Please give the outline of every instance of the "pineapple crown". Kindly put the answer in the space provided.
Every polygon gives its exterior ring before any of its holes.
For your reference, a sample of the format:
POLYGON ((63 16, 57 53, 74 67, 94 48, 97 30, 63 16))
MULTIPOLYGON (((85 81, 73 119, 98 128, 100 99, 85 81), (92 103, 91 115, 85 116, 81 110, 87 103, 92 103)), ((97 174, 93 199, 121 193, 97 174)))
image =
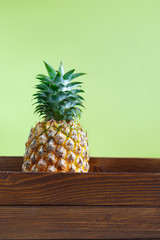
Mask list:
POLYGON ((34 104, 36 104, 35 112, 41 116, 47 121, 52 118, 56 120, 56 121, 63 120, 69 121, 80 117, 82 112, 81 107, 85 107, 83 105, 84 98, 78 94, 85 92, 81 88, 82 82, 76 81, 72 81, 76 78, 85 74, 86 73, 74 73, 75 69, 73 69, 65 73, 63 68, 62 61, 60 64, 58 71, 55 71, 48 63, 44 61, 45 66, 47 70, 49 76, 41 74, 37 75, 36 78, 39 79, 40 83, 34 87, 38 90, 33 96, 36 101, 34 104))

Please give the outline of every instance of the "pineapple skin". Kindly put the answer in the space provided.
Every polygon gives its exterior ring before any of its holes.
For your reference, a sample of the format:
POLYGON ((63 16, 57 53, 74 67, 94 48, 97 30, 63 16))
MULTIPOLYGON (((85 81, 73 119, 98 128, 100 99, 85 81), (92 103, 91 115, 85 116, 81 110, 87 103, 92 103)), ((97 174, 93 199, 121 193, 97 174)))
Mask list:
POLYGON ((79 123, 75 123, 74 121, 65 122, 67 121, 56 121, 52 119, 46 122, 38 122, 35 127, 31 129, 28 140, 25 145, 26 146, 23 164, 22 169, 23 172, 89 172, 89 164, 88 143, 87 134, 84 132, 79 123))

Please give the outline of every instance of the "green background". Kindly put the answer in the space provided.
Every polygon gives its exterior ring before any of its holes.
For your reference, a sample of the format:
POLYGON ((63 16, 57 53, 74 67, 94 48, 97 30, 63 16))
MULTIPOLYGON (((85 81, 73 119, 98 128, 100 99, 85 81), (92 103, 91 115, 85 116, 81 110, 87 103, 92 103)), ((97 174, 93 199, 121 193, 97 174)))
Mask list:
POLYGON ((90 155, 95 156, 120 157, 160 157, 160 11, 160 0, 149 0, 55 0, 23 0, 0 1, 0 108, 1 112, 0 123, 0 155, 24 155, 24 145, 27 139, 31 127, 38 121, 38 117, 33 114, 34 110, 31 99, 34 92, 34 85, 38 82, 35 78, 37 73, 46 73, 42 60, 45 60, 57 69, 61 59, 66 71, 74 68, 78 71, 89 73, 81 78, 84 82, 84 86, 86 102, 86 109, 83 113, 80 123, 88 133, 90 148, 90 155))

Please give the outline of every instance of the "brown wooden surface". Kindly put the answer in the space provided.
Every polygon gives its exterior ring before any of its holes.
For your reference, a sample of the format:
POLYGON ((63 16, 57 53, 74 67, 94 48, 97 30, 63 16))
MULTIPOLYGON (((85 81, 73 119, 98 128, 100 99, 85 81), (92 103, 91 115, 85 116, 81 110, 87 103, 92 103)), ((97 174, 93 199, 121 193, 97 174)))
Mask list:
POLYGON ((116 158, 90 158, 90 173, 86 174, 64 173, 55 174, 49 173, 21 173, 22 157, 0 157, 0 239, 117 239, 121 240, 134 239, 160 239, 160 159, 116 158))
POLYGON ((70 173, 60 173, 56 174, 48 173, 33 173, 11 172, 0 172, 0 205, 130 205, 153 206, 160 206, 160 173, 151 173, 147 174, 143 173, 70 173))
POLYGON ((90 173, 86 174, 64 173, 57 174, 47 173, 21 173, 22 157, 0 157, 0 239, 122 239, 133 239, 160 239, 160 159, 116 158, 90 158, 90 173))
MULTIPOLYGON (((90 172, 135 172, 160 173, 160 159, 152 158, 144 159, 146 158, 105 158, 91 157, 90 160, 90 172)), ((23 161, 23 157, 0 157, 0 171, 21 171, 22 161, 23 161)))
POLYGON ((152 173, 160 173, 160 159, 156 158, 158 159, 136 158, 94 158, 94 157, 90 159, 90 172, 133 172, 152 173))
POLYGON ((88 206, 77 206, 71 207, 63 206, 59 207, 53 206, 30 207, 14 206, 4 207, 0 206, 0 239, 128 239, 139 238, 137 239, 146 238, 160 238, 160 208, 142 207, 144 208, 134 207, 116 207, 94 206, 86 207, 88 206))
POLYGON ((0 171, 22 171, 22 167, 23 157, 19 156, 20 157, 4 156, 0 156, 0 171))

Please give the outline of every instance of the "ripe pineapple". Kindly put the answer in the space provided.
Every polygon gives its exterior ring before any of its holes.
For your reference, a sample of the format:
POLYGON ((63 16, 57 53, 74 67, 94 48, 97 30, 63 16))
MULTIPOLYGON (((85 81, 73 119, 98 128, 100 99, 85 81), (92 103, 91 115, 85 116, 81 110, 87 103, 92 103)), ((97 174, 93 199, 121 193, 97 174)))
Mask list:
POLYGON ((37 75, 37 79, 41 82, 35 87, 38 91, 33 95, 35 100, 36 107, 35 112, 39 114, 43 119, 42 121, 37 123, 35 127, 31 129, 27 143, 22 167, 22 171, 27 172, 88 172, 89 166, 88 142, 86 133, 82 129, 80 125, 77 121, 81 114, 83 105, 82 103, 84 98, 78 94, 85 92, 80 88, 82 83, 73 81, 76 77, 78 77, 85 74, 83 73, 74 73, 75 69, 71 70, 64 74, 62 63, 60 65, 58 71, 55 71, 48 63, 44 62, 49 76, 46 76, 41 74, 37 75))

